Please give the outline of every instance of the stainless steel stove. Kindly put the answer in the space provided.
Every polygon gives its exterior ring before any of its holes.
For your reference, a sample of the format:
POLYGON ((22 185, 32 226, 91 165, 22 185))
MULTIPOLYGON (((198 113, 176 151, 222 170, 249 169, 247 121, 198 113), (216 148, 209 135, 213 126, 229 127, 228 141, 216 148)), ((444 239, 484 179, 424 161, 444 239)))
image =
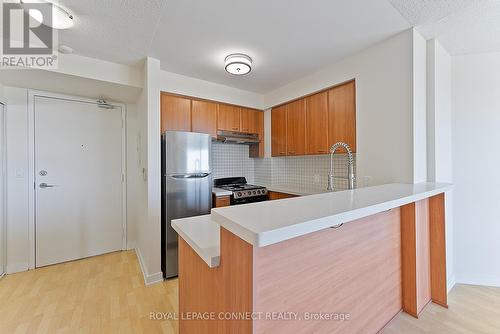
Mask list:
POLYGON ((248 184, 245 177, 233 177, 231 178, 223 178, 214 180, 214 186, 232 192, 231 201, 231 205, 243 204, 247 203, 258 202, 268 200, 268 193, 266 187, 248 184))

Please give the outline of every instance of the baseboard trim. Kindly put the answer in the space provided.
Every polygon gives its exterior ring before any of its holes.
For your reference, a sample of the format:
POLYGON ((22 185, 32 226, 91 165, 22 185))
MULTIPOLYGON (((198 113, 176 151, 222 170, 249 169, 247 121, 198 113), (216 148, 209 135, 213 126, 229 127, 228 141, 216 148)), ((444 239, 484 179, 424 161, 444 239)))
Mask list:
POLYGON ((450 277, 447 282, 447 291, 448 293, 452 290, 456 283, 455 277, 450 277))
POLYGON ((498 277, 492 278, 494 277, 490 278, 460 278, 456 280, 457 285, 458 284, 473 285, 479 286, 496 287, 500 287, 500 281, 498 277))
POLYGON ((141 270, 143 274, 143 277, 145 285, 150 285, 162 282, 163 280, 163 276, 162 272, 152 274, 148 274, 146 268, 144 261, 139 248, 137 246, 135 249, 136 255, 138 259, 141 270))
POLYGON ((29 270, 29 267, 27 263, 16 263, 12 264, 7 264, 6 269, 6 274, 12 274, 29 270))

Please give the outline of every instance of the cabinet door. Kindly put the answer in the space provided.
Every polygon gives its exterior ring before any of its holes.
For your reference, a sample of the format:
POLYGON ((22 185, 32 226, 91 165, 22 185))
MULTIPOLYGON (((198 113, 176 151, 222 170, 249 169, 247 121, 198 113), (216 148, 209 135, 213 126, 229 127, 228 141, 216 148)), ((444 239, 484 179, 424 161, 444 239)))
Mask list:
POLYGON ((287 136, 287 128, 286 121, 287 123, 286 114, 286 105, 271 109, 271 126, 272 156, 287 156, 287 144, 286 140, 287 136))
POLYGON ((252 114, 255 120, 256 127, 255 134, 256 132, 259 136, 260 143, 257 145, 251 145, 249 151, 250 157, 255 158, 260 157, 258 158, 263 158, 264 156, 264 149, 265 145, 264 138, 264 112, 262 111, 256 111, 252 114))
POLYGON ((247 108, 241 108, 240 118, 241 118, 240 130, 245 133, 258 133, 257 130, 257 114, 260 113, 259 111, 247 108))
POLYGON ((356 116, 355 93, 355 82, 353 81, 330 89, 328 93, 329 115, 329 145, 332 145, 339 141, 347 143, 355 153, 356 151, 356 116))
POLYGON ((306 120, 307 126, 306 130, 307 146, 307 154, 324 154, 328 153, 328 92, 322 92, 306 98, 306 120))
POLYGON ((240 131, 240 108, 235 106, 222 104, 219 104, 218 117, 218 124, 217 126, 218 130, 235 131, 240 131))
POLYGON ((213 102, 193 100, 192 103, 192 131, 195 132, 210 134, 214 139, 217 135, 217 112, 218 104, 213 102))
POLYGON ((305 99, 301 99, 287 104, 287 150, 287 155, 291 156, 300 155, 304 155, 306 151, 306 120, 305 103, 305 99))
POLYGON ((162 133, 167 130, 176 131, 191 131, 191 100, 188 98, 181 97, 164 94, 161 94, 161 131, 162 133))

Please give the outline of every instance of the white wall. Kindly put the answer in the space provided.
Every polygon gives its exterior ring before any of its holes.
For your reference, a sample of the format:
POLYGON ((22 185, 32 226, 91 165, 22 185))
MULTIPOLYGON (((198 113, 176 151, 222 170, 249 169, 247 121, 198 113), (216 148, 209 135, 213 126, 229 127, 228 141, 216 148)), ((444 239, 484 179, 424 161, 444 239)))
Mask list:
POLYGON ((140 145, 140 160, 143 172, 143 180, 138 188, 139 204, 139 216, 137 224, 137 251, 146 284, 154 283, 162 280, 161 265, 161 183, 160 123, 160 64, 158 60, 151 58, 147 58, 144 68, 144 87, 137 103, 140 145))
MULTIPOLYGON (((453 183, 452 170, 452 166, 451 119, 451 57, 436 39, 427 41, 427 158, 428 166, 427 173, 429 182, 442 182, 453 183)), ((447 271, 448 289, 452 288, 455 282, 454 265, 453 193, 453 189, 446 194, 445 213, 446 225, 447 271)))
POLYGON ((5 87, 4 91, 7 104, 7 113, 6 117, 7 131, 7 227, 7 273, 9 273, 27 270, 29 266, 29 238, 28 193, 29 189, 28 174, 28 114, 27 105, 28 91, 25 89, 5 87))
POLYGON ((267 108, 351 79, 356 78, 357 132, 358 183, 360 186, 381 184, 393 182, 405 182, 412 183, 417 180, 414 175, 413 132, 414 115, 413 84, 414 70, 413 66, 414 50, 414 30, 407 30, 381 43, 360 52, 316 73, 287 85, 265 96, 264 104, 267 108))
POLYGON ((499 144, 500 140, 500 53, 457 56, 452 58, 452 131, 454 194, 455 262, 455 273, 457 282, 473 284, 500 286, 500 198, 500 176, 498 172, 500 164, 499 144))
POLYGON ((427 75, 427 48, 426 41, 418 32, 414 31, 413 38, 413 96, 412 94, 413 102, 413 182, 418 183, 427 181, 427 140, 426 129, 427 107, 426 103, 427 89, 426 91, 427 83, 426 79, 427 75))
MULTIPOLYGON (((28 88, 4 87, 3 91, 7 108, 6 122, 7 130, 7 240, 7 272, 10 273, 28 270, 30 255, 29 222, 28 209, 29 201, 28 194, 29 184, 28 175, 29 171, 28 148, 28 88)), ((135 244, 136 233, 135 224, 138 218, 137 195, 136 189, 140 178, 140 169, 137 162, 137 121, 135 105, 127 105, 127 143, 128 147, 127 158, 127 248, 133 248, 135 244)))
POLYGON ((161 91, 173 93, 223 102, 260 109, 263 109, 263 95, 238 89, 215 83, 189 77, 165 71, 161 71, 160 76, 160 89, 161 91))

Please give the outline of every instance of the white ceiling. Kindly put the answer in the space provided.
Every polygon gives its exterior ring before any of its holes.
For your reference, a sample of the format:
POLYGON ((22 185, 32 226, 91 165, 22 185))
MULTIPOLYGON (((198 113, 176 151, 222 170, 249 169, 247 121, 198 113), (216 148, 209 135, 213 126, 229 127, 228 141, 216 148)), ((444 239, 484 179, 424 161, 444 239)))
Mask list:
POLYGON ((151 56, 159 59, 164 70, 259 93, 266 93, 320 69, 325 66, 389 37, 414 25, 427 38, 437 37, 452 54, 500 50, 500 1, 496 0, 257 0, 250 1, 221 0, 54 0, 76 13, 76 27, 59 33, 60 43, 69 45, 80 55, 126 64, 136 64, 146 56, 151 56), (248 76, 234 78, 223 70, 224 57, 231 52, 245 52, 254 59, 254 69, 248 76))
POLYGON ((500 1, 496 0, 389 0, 393 5, 409 22, 412 26, 416 26, 418 31, 427 39, 436 38, 453 55, 500 51, 500 1))
POLYGON ((410 26, 386 0, 255 0, 251 1, 221 0, 200 1, 194 0, 59 0, 61 4, 75 13, 77 18, 76 26, 72 29, 60 32, 59 38, 61 43, 71 46, 77 54, 127 64, 134 64, 148 55, 160 59, 163 70, 169 71, 260 93, 268 92, 393 35, 410 26), (231 52, 245 52, 254 59, 254 69, 247 77, 232 77, 223 70, 224 57, 231 52))

